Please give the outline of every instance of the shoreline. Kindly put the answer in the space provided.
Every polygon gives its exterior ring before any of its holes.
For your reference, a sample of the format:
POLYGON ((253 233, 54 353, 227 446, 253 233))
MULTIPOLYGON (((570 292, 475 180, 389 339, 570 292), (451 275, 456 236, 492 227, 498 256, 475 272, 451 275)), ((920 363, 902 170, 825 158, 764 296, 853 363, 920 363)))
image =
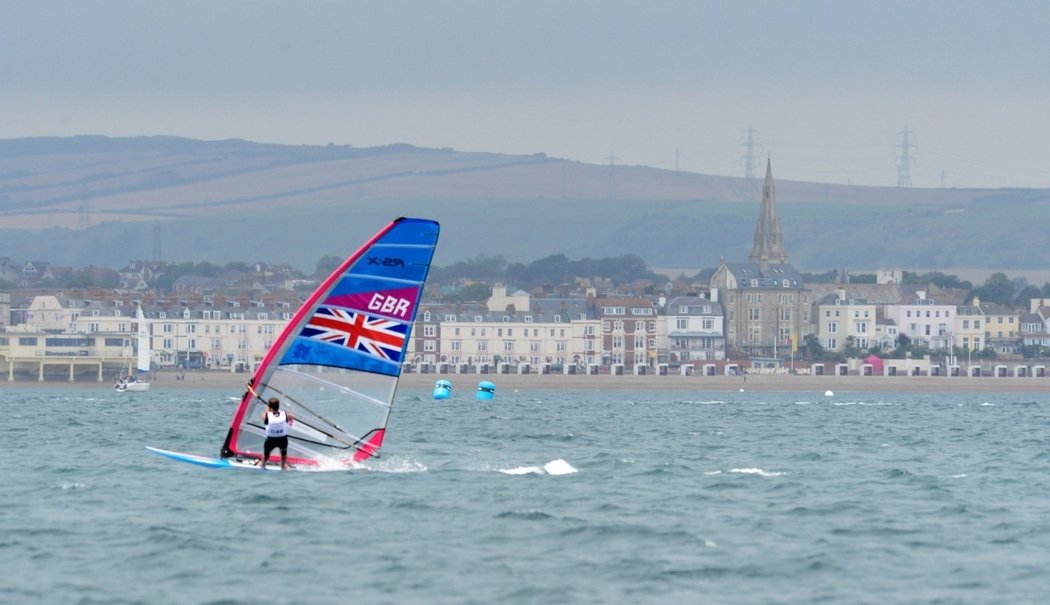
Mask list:
MULTIPOLYGON (((1050 377, 885 376, 783 375, 710 376, 650 376, 474 374, 403 374, 398 389, 432 389, 435 381, 441 378, 451 380, 456 393, 473 393, 480 381, 494 382, 498 391, 508 389, 563 390, 739 391, 824 392, 957 392, 992 393, 998 392, 1035 393, 1050 393, 1050 377)), ((229 389, 233 395, 241 395, 251 374, 216 371, 186 371, 184 380, 176 380, 176 372, 161 371, 155 374, 151 383, 154 388, 169 389, 229 389)), ((112 381, 99 382, 85 378, 77 381, 51 380, 41 382, 34 380, 0 381, 0 388, 61 388, 65 387, 112 390, 112 381)))

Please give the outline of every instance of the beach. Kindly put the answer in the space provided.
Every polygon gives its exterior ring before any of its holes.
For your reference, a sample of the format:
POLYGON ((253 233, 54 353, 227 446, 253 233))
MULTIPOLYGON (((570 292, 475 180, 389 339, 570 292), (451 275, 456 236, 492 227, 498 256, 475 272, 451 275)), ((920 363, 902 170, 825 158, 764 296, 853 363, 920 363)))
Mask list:
MULTIPOLYGON (((648 376, 505 374, 404 374, 399 384, 400 389, 431 389, 435 381, 442 378, 450 380, 455 390, 473 392, 481 380, 495 383, 497 391, 533 389, 540 390, 685 391, 740 391, 795 392, 919 392, 1050 392, 1050 377, 883 376, 779 375, 750 374, 745 376, 648 376)), ((180 380, 175 371, 160 371, 155 373, 152 381, 155 388, 195 388, 228 389, 239 394, 251 376, 246 373, 200 370, 185 372, 180 380)), ((59 380, 38 381, 32 380, 0 381, 0 386, 23 388, 38 386, 51 388, 66 386, 113 389, 110 381, 99 382, 86 378, 79 378, 74 382, 59 380)))

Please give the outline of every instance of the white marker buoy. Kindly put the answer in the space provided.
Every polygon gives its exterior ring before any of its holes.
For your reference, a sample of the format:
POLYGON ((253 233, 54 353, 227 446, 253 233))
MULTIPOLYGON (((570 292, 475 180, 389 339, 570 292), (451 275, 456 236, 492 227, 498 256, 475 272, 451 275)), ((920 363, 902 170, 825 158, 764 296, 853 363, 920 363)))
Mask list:
POLYGON ((834 393, 830 390, 826 390, 824 394, 826 397, 830 397, 834 395, 834 393))

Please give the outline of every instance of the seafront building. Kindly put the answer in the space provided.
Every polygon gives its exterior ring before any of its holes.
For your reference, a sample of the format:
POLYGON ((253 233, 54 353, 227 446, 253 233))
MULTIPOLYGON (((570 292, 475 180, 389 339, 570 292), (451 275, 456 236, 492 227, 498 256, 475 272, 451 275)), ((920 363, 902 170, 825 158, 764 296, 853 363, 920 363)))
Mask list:
MULTIPOLYGON (((772 330, 781 322, 777 345, 758 345, 752 358, 734 357, 732 350, 760 342, 765 307, 747 296, 795 296, 804 301, 822 291, 787 288, 713 288, 690 296, 595 296, 594 290, 559 298, 534 297, 522 291, 495 287, 493 297, 482 303, 449 305, 423 301, 405 360, 415 371, 542 373, 546 372, 632 374, 693 372, 711 365, 768 363, 791 356, 794 334, 814 333, 825 348, 839 352, 850 342, 858 349, 893 350, 899 333, 926 344, 929 350, 982 352, 989 345, 1004 359, 1026 346, 1050 346, 1050 301, 1036 298, 1027 312, 975 300, 968 304, 943 304, 922 289, 902 295, 908 297, 891 305, 852 296, 873 286, 843 284, 811 305, 788 298, 774 298, 772 330), (749 313, 744 325, 759 328, 754 337, 733 343, 739 313, 749 313)), ((155 368, 203 368, 248 372, 260 361, 299 305, 299 300, 202 299, 197 301, 136 301, 124 294, 81 299, 56 294, 36 294, 23 303, 13 303, 0 336, 0 370, 9 378, 109 380, 127 366, 135 354, 136 308, 141 303, 148 325, 155 368)))
POLYGON ((718 291, 714 290, 710 297, 688 296, 672 298, 666 305, 666 311, 663 316, 667 335, 667 363, 677 365, 700 361, 717 361, 726 359, 725 332, 724 316, 721 305, 717 299, 718 291))
POLYGON ((710 288, 719 292, 725 312, 726 338, 728 344, 745 354, 753 357, 778 358, 784 351, 793 351, 811 331, 811 301, 809 292, 799 272, 789 264, 776 211, 775 188, 772 177, 771 162, 767 161, 760 214, 756 226, 752 250, 747 263, 726 263, 724 259, 710 281, 710 288))
MULTIPOLYGON (((900 270, 879 270, 875 284, 853 284, 844 270, 833 283, 807 284, 788 262, 777 212, 771 165, 768 161, 760 208, 748 263, 722 262, 708 283, 628 284, 615 288, 609 279, 593 277, 546 291, 529 292, 494 283, 489 298, 469 304, 422 301, 404 362, 409 371, 454 373, 679 374, 720 372, 739 367, 781 369, 811 334, 826 349, 837 353, 846 349, 892 351, 902 335, 938 353, 984 352, 990 347, 1001 359, 1018 358, 1023 347, 1050 347, 1050 299, 1033 299, 1027 311, 965 298, 966 292, 930 285, 922 287, 902 285, 900 270)), ((136 353, 137 309, 141 306, 147 322, 153 367, 234 371, 251 371, 270 348, 314 284, 285 265, 254 264, 248 272, 210 277, 183 276, 173 281, 170 295, 155 296, 146 285, 165 273, 164 263, 134 262, 112 276, 120 289, 59 292, 38 285, 67 271, 42 261, 24 263, 0 262, 9 282, 38 286, 0 294, 0 370, 11 380, 18 378, 107 380, 127 369, 136 353)))
POLYGON ((472 372, 553 372, 581 372, 602 362, 602 338, 601 323, 595 314, 593 300, 585 297, 548 298, 536 300, 520 289, 508 295, 504 285, 498 284, 493 289, 493 294, 485 304, 447 304, 424 303, 420 308, 407 361, 424 371, 442 369, 459 373, 472 372))
POLYGON ((879 342, 877 331, 877 315, 876 306, 865 299, 848 298, 844 288, 840 288, 836 293, 828 295, 817 303, 817 335, 822 346, 829 351, 840 351, 850 343, 858 349, 866 351, 879 342))
POLYGON ((197 303, 137 302, 115 295, 106 299, 84 300, 53 295, 36 295, 25 308, 18 311, 19 321, 7 327, 0 337, 0 353, 9 381, 17 374, 43 378, 85 375, 106 381, 127 370, 136 354, 137 307, 141 305, 148 325, 153 366, 159 368, 206 368, 245 372, 260 361, 296 310, 288 301, 255 302, 225 299, 202 301, 197 303))
MULTIPOLYGON (((898 325, 900 333, 915 341, 922 341, 930 350, 942 350, 950 348, 952 344, 952 333, 957 309, 956 305, 943 303, 927 295, 927 291, 919 290, 912 296, 897 304, 887 305, 886 314, 898 325)), ((976 319, 973 333, 967 333, 965 342, 976 350, 981 348, 984 333, 979 331, 982 323, 980 319, 976 319)), ((968 324, 965 320, 962 325, 973 325, 973 323, 968 324)))

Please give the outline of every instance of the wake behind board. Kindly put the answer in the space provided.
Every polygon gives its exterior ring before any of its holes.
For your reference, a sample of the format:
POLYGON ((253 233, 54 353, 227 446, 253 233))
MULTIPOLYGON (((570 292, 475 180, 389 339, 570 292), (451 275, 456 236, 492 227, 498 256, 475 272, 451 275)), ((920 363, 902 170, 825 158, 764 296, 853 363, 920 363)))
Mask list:
MULTIPOLYGON (((171 451, 147 446, 146 449, 161 456, 174 460, 208 468, 219 469, 242 469, 274 471, 280 471, 280 463, 271 461, 264 469, 260 469, 255 460, 214 458, 205 456, 171 451)), ((302 470, 291 465, 290 470, 302 470)))

